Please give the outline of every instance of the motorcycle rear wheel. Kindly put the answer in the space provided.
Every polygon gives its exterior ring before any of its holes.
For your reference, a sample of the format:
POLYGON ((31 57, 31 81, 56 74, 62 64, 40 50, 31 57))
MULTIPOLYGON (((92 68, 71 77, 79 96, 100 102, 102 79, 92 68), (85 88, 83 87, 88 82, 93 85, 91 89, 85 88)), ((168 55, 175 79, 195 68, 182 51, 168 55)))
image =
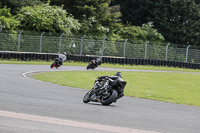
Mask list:
POLYGON ((102 105, 106 105, 107 106, 114 102, 117 98, 118 94, 119 93, 115 90, 113 90, 111 96, 106 99, 102 98, 101 99, 100 101, 102 105))

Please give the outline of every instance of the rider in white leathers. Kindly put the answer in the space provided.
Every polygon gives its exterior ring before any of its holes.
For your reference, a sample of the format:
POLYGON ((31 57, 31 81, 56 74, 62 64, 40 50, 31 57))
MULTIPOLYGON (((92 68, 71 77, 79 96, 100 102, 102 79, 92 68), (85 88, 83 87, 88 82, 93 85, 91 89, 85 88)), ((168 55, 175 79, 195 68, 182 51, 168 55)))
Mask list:
POLYGON ((61 66, 65 60, 66 62, 66 52, 65 52, 62 54, 57 55, 59 56, 59 60, 61 66))

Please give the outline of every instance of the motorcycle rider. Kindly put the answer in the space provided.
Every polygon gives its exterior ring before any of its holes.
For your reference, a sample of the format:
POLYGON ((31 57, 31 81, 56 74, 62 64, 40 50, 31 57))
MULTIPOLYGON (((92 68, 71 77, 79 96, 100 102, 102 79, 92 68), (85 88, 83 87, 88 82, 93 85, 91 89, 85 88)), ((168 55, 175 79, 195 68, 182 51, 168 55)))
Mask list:
MULTIPOLYGON (((120 78, 122 78, 122 76, 121 72, 116 72, 114 76, 99 76, 97 80, 95 80, 94 87, 94 94, 93 99, 99 101, 100 97, 98 96, 100 91, 104 89, 104 88, 108 88, 110 87, 109 84, 109 79, 114 81, 113 84, 113 85, 117 83, 117 79, 120 78)), ((122 88, 119 93, 119 95, 117 99, 118 99, 124 96, 123 91, 124 93, 124 88, 122 88)))
POLYGON ((66 57, 67 53, 65 51, 63 54, 59 54, 58 56, 60 65, 62 65, 65 60, 66 62, 66 57))
POLYGON ((101 65, 102 61, 102 57, 99 57, 94 60, 91 60, 92 64, 94 64, 94 66, 98 67, 96 66, 101 65))

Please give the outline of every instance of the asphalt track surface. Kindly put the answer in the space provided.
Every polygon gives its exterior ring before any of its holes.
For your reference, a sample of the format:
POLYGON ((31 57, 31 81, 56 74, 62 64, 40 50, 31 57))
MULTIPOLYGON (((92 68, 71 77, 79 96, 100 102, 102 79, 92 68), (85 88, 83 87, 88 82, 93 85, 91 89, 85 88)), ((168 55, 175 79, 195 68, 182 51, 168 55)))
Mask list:
MULTIPOLYGON (((4 64, 0 64, 0 133, 76 133, 109 133, 114 132, 129 133, 153 133, 157 132, 168 133, 200 133, 200 108, 191 106, 169 103, 159 101, 136 98, 126 96, 109 106, 103 106, 98 103, 83 103, 82 99, 87 90, 63 86, 39 81, 33 79, 28 76, 31 72, 50 71, 86 71, 86 67, 70 66, 62 66, 59 70, 51 69, 46 65, 24 65, 4 64)), ((135 70, 104 68, 99 67, 94 71, 135 71, 135 70)), ((165 72, 164 70, 159 72, 165 72)))

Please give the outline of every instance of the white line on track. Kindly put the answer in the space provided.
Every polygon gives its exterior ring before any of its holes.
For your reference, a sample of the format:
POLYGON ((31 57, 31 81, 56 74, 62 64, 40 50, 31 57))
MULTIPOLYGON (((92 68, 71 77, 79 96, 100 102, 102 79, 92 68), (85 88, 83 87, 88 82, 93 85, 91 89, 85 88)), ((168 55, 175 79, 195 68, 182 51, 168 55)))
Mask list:
POLYGON ((49 72, 47 71, 28 71, 30 72, 26 72, 22 74, 24 76, 22 77, 29 78, 27 75, 28 74, 41 72, 49 72))
POLYGON ((82 122, 75 121, 63 119, 48 117, 33 115, 25 114, 21 113, 17 113, 13 112, 5 111, 0 110, 0 116, 5 117, 18 119, 31 121, 38 122, 42 122, 52 124, 67 126, 82 128, 93 129, 95 130, 106 131, 118 133, 157 133, 159 132, 149 131, 141 130, 129 128, 120 127, 97 124, 82 122))

